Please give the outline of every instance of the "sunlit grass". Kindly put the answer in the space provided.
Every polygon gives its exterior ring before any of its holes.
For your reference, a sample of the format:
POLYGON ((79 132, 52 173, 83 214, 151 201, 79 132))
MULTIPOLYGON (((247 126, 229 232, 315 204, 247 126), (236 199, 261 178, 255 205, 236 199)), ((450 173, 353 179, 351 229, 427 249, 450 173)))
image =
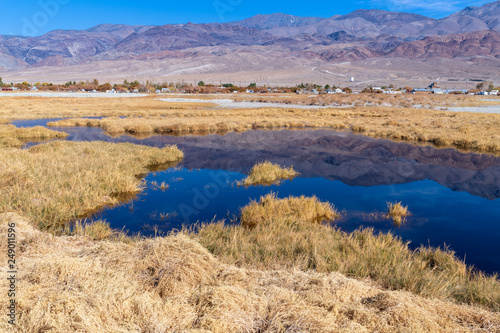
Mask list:
POLYGON ((398 202, 390 203, 392 202, 387 202, 387 217, 393 220, 394 224, 397 226, 399 226, 406 221, 406 217, 410 215, 410 211, 408 210, 408 206, 404 206, 400 203, 402 202, 398 202))
POLYGON ((239 185, 247 186, 258 185, 263 185, 270 186, 268 185, 278 184, 284 180, 290 180, 298 176, 300 174, 292 168, 294 166, 287 168, 281 167, 280 165, 265 161, 266 162, 259 163, 253 166, 248 177, 241 181, 239 185))
POLYGON ((0 125, 0 147, 21 147, 25 144, 30 141, 42 141, 54 139, 62 139, 67 137, 69 135, 67 133, 55 131, 39 126, 27 128, 19 128, 13 125, 0 125))
POLYGON ((313 270, 319 272, 339 272, 357 278, 369 278, 384 287, 393 290, 405 290, 421 296, 483 306, 496 311, 500 311, 500 282, 496 276, 488 276, 474 271, 450 251, 422 246, 415 250, 410 249, 407 243, 390 233, 375 234, 372 229, 363 229, 348 233, 328 224, 315 223, 319 216, 324 216, 323 210, 333 214, 328 203, 320 203, 314 198, 291 198, 279 200, 269 195, 242 208, 241 224, 228 226, 223 222, 212 224, 203 224, 192 236, 196 238, 214 254, 229 264, 262 269, 298 268, 304 271, 313 270))
POLYGON ((170 111, 161 116, 130 117, 126 118, 111 117, 99 120, 77 119, 68 119, 48 124, 52 126, 98 126, 110 135, 114 136, 127 134, 131 135, 146 136, 157 134, 180 135, 203 135, 211 133, 223 134, 233 131, 238 132, 256 129, 301 129, 328 128, 344 130, 348 129, 367 136, 425 144, 498 154, 500 150, 500 136, 497 130, 500 126, 500 114, 493 114, 458 112, 388 107, 352 107, 339 109, 300 110, 295 108, 253 109, 189 110, 170 111))
POLYGON ((241 224, 244 226, 255 226, 261 224, 266 223, 279 214, 280 218, 291 223, 298 221, 302 221, 310 223, 320 223, 324 221, 332 221, 340 215, 331 204, 319 201, 316 197, 307 197, 303 196, 297 197, 292 196, 282 199, 277 198, 274 192, 261 197, 259 201, 253 201, 241 210, 241 224))

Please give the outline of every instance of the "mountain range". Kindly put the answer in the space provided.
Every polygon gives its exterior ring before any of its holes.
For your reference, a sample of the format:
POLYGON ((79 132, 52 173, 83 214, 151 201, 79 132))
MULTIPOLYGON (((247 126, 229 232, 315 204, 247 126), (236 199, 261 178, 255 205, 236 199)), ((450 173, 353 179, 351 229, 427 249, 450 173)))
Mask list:
POLYGON ((69 78, 82 78, 88 75, 114 77, 130 75, 141 78, 155 77, 190 78, 197 75, 214 79, 232 74, 242 81, 261 72, 269 74, 267 79, 282 82, 307 78, 325 80, 334 73, 351 72, 344 65, 348 62, 352 73, 361 73, 362 69, 372 68, 375 76, 397 68, 407 70, 408 65, 418 67, 417 73, 425 73, 434 66, 450 66, 450 76, 486 76, 495 81, 500 63, 500 0, 480 7, 468 7, 443 19, 435 19, 416 14, 375 10, 358 10, 346 15, 337 15, 327 18, 294 16, 280 13, 256 16, 240 21, 227 23, 197 24, 192 23, 157 26, 138 26, 103 24, 84 30, 55 30, 37 37, 14 36, 0 36, 0 75, 16 79, 52 76, 56 79, 64 79, 64 75, 54 76, 53 68, 64 68, 69 78), (241 76, 237 73, 248 73, 241 76))

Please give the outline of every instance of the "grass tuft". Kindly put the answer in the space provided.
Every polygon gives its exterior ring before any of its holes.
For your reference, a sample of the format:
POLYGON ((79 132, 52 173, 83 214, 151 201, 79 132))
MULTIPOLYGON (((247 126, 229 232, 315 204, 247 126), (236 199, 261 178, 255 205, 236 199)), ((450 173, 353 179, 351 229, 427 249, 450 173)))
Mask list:
POLYGON ((277 216, 279 211, 279 218, 289 222, 296 222, 298 221, 310 223, 320 223, 324 221, 332 221, 340 215, 331 204, 319 201, 316 197, 295 197, 291 196, 284 199, 278 199, 274 193, 270 193, 260 198, 259 202, 253 201, 241 210, 241 224, 246 227, 253 227, 262 224, 271 223, 277 216))
POLYGON ((398 226, 405 222, 407 216, 411 215, 410 211, 408 210, 408 206, 404 206, 400 203, 402 202, 398 202, 390 203, 392 202, 387 202, 387 206, 388 210, 386 217, 392 219, 395 225, 398 226))
POLYGON ((98 241, 103 240, 110 239, 114 236, 118 235, 118 232, 110 227, 109 223, 99 220, 100 221, 95 221, 87 223, 79 221, 76 222, 74 226, 72 231, 72 235, 83 236, 88 236, 92 239, 98 241))
POLYGON ((254 165, 250 172, 249 176, 237 184, 245 186, 260 185, 268 186, 281 183, 281 181, 286 180, 290 180, 298 176, 300 174, 293 169, 293 165, 289 168, 283 168, 277 164, 276 164, 267 161, 254 165))

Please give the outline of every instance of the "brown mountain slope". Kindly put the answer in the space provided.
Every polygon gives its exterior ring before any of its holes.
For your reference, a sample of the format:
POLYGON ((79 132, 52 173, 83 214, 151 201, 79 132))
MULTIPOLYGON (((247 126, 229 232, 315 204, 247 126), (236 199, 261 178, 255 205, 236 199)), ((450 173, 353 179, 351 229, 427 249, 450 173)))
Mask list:
POLYGON ((500 33, 492 30, 474 32, 439 36, 427 37, 422 40, 402 43, 388 54, 393 57, 418 58, 422 59, 437 58, 451 58, 473 56, 489 56, 500 57, 500 33))

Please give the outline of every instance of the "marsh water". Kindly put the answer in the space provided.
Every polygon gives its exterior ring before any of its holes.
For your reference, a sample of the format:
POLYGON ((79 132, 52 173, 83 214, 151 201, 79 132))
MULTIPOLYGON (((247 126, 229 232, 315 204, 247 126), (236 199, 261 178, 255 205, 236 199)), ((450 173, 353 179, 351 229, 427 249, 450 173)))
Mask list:
MULTIPOLYGON (((191 224, 223 219, 237 221, 240 208, 272 191, 279 197, 316 195, 320 200, 331 202, 343 215, 334 224, 343 230, 352 231, 361 227, 371 227, 377 232, 393 232, 414 247, 421 245, 447 246, 468 263, 489 273, 500 272, 500 157, 482 154, 466 153, 451 149, 439 149, 370 138, 350 133, 327 130, 304 130, 252 131, 219 135, 193 136, 155 136, 141 139, 128 136, 113 138, 103 133, 101 129, 84 127, 70 128, 51 128, 69 133, 67 140, 125 142, 158 147, 175 144, 184 151, 185 159, 174 168, 146 175, 147 187, 137 198, 120 206, 105 209, 91 219, 105 219, 115 228, 144 234, 163 233, 191 224), (301 174, 298 178, 270 187, 239 187, 234 183, 244 178, 254 164, 267 160, 285 166, 292 166, 301 174), (387 202, 399 201, 408 206, 412 214, 403 225, 397 226, 384 217, 387 202), (168 189, 161 189, 162 182, 169 185, 168 189)), ((13 121, 16 126, 45 125, 48 120, 13 121)))

